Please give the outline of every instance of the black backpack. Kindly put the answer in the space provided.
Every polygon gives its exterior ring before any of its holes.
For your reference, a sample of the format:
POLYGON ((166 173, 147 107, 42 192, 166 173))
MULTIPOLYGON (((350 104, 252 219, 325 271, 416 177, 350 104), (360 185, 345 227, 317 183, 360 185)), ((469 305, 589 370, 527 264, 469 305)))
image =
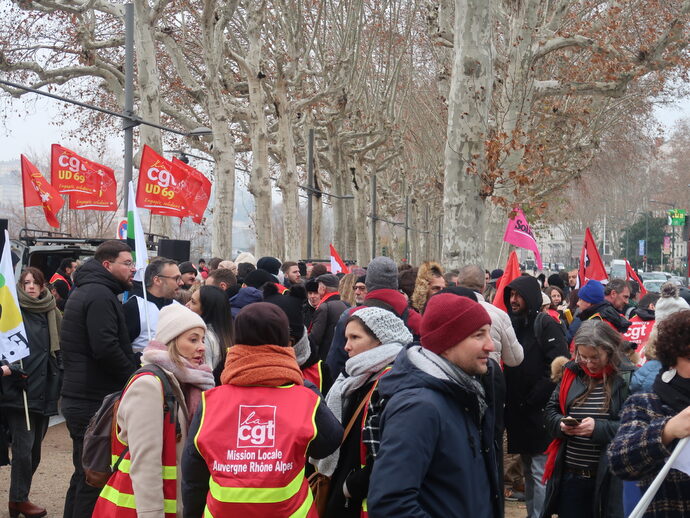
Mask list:
MULTIPOLYGON (((117 469, 129 449, 125 449, 113 465, 111 456, 112 438, 117 428, 117 413, 123 390, 110 394, 105 397, 99 409, 91 419, 84 435, 82 457, 82 464, 88 485, 99 488, 104 487, 111 476, 117 469)), ((178 404, 173 389, 167 376, 161 368, 153 364, 149 364, 137 370, 130 378, 125 386, 126 387, 134 376, 143 373, 152 373, 161 380, 164 394, 164 411, 169 413, 171 422, 176 424, 176 435, 180 437, 181 431, 176 415, 178 404)))

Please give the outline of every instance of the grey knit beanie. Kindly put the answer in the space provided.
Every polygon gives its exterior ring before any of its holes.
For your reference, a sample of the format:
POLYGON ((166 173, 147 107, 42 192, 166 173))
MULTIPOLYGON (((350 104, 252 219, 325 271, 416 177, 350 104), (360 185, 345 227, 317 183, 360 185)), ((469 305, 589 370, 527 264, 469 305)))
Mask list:
POLYGON ((381 256, 372 260, 367 267, 366 279, 365 283, 368 293, 380 289, 398 289, 398 271, 394 261, 387 257, 381 256))
POLYGON ((395 343, 399 343, 405 345, 413 341, 413 336, 407 328, 402 320, 393 313, 378 307, 365 307, 356 311, 353 315, 360 318, 382 344, 395 343))

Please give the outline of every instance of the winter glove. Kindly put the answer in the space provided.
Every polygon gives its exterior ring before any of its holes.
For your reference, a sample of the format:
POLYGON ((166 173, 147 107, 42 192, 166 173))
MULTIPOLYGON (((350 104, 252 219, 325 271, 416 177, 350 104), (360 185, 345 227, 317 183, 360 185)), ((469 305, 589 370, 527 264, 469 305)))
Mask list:
POLYGON ((10 373, 9 377, 14 380, 16 385, 22 390, 26 390, 28 387, 28 374, 17 364, 6 362, 3 363, 10 369, 10 373))

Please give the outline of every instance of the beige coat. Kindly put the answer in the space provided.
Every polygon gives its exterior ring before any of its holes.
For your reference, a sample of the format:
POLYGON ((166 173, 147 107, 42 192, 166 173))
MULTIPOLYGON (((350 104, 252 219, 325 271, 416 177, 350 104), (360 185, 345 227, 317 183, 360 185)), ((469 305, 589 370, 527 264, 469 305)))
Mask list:
POLYGON ((524 360, 524 351, 522 346, 518 341, 512 323, 508 314, 499 308, 485 301, 481 294, 475 293, 479 302, 489 315, 492 321, 491 326, 490 333, 494 346, 494 350, 490 355, 498 364, 502 360, 504 364, 510 367, 518 366, 524 360))
MULTIPOLYGON (((162 385, 154 376, 146 375, 138 378, 128 387, 119 405, 117 416, 117 423, 120 428, 120 439, 129 446, 131 458, 131 468, 130 472, 135 498, 138 518, 164 518, 162 469, 163 425, 164 414, 162 385)), ((182 436, 176 447, 177 483, 177 516, 183 516, 181 488, 181 474, 180 461, 187 434, 187 409, 179 383, 171 372, 164 370, 167 374, 180 405, 177 417, 180 424, 182 436)))

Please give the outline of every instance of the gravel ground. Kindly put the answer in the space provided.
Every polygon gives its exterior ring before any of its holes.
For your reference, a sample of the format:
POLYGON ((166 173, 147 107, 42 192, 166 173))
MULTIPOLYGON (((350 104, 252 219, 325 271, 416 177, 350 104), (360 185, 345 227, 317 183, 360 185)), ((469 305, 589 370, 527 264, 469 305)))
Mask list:
MULTIPOLYGON (((64 498, 72 471, 71 450, 71 442, 65 424, 61 423, 50 427, 43 443, 41 463, 33 479, 31 494, 31 501, 47 508, 49 517, 61 517, 64 504, 64 498)), ((7 501, 7 488, 9 488, 10 466, 2 466, 0 470, 0 487, 4 494, 0 499, 0 518, 9 518, 5 502, 7 501)), ((526 512, 524 503, 506 502, 506 518, 524 518, 526 512)))

